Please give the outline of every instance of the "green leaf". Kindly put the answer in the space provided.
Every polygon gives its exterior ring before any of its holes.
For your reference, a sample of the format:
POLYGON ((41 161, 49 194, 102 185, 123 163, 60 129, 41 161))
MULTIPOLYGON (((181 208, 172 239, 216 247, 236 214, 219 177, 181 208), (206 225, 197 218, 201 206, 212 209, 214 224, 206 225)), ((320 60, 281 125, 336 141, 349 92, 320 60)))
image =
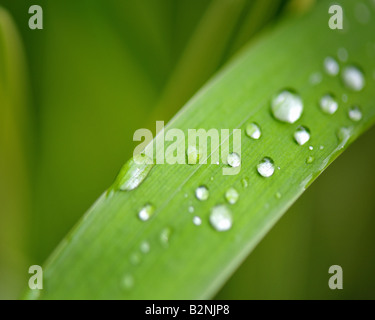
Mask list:
MULTIPOLYGON (((227 165, 155 165, 139 187, 131 191, 119 191, 101 197, 57 249, 46 264, 44 270, 44 287, 39 297, 43 299, 69 298, 156 299, 192 299, 211 298, 273 225, 321 172, 353 141, 375 121, 374 89, 375 49, 371 37, 375 22, 374 18, 366 24, 359 23, 354 15, 353 1, 340 1, 346 13, 344 31, 330 30, 327 23, 329 2, 321 2, 312 14, 282 26, 260 39, 227 66, 211 81, 175 116, 165 129, 178 128, 186 132, 190 128, 242 129, 241 171, 238 175, 224 176, 221 170, 227 165), (348 64, 357 65, 363 70, 366 84, 362 91, 352 91, 343 85, 342 75, 330 76, 324 73, 323 62, 327 56, 337 57, 338 48, 345 48, 350 56, 347 63, 340 63, 341 72, 348 64), (297 92, 303 100, 304 110, 302 117, 293 124, 278 122, 270 112, 271 98, 281 90, 290 88, 297 92), (210 214, 213 207, 224 204, 232 213, 233 225, 227 232, 217 232, 210 224, 210 214), (340 105, 334 114, 323 113, 319 106, 320 97, 328 93, 334 94, 340 105), (258 174, 256 167, 264 157, 272 158, 277 169, 272 177, 264 178, 258 174), (311 131, 311 140, 301 147, 293 140, 294 133, 301 124, 311 131), (262 135, 259 140, 252 140, 245 135, 245 127, 252 122, 260 124, 262 135), (149 221, 140 221, 138 211, 146 204, 151 204, 155 210, 149 221), (349 107, 357 104, 362 110, 362 120, 355 122, 348 117, 349 107), (208 187, 210 195, 206 201, 196 200, 194 192, 201 184, 208 187), (226 203, 225 192, 233 186, 239 193, 239 200, 233 205, 226 203), (322 75, 322 81, 314 86, 311 82, 311 75, 318 72, 322 75), (199 227, 193 223, 194 215, 203 219, 199 227)), ((29 292, 28 298, 37 298, 35 292, 29 292)))

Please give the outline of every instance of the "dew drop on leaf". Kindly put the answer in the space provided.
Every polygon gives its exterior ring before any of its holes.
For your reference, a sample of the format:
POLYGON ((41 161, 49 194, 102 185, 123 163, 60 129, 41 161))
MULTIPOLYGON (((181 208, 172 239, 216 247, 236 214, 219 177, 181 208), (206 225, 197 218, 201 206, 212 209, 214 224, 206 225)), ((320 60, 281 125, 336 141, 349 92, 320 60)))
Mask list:
POLYGON ((365 84, 365 80, 363 72, 358 68, 354 66, 347 66, 349 67, 345 67, 342 73, 342 79, 345 86, 350 89, 354 91, 360 91, 364 88, 365 84))
POLYGON ((213 206, 209 219, 210 223, 215 230, 220 232, 229 230, 232 226, 233 221, 232 220, 232 214, 230 210, 224 205, 218 205, 214 207, 213 206))
POLYGON ((251 138, 256 140, 260 138, 261 136, 261 130, 258 124, 254 123, 251 123, 246 126, 246 135, 251 138))
POLYGON ((196 226, 200 226, 202 222, 200 217, 196 216, 193 218, 193 222, 196 226))
POLYGON ((338 107, 338 103, 335 97, 331 94, 326 94, 320 99, 320 103, 319 104, 322 111, 327 114, 333 114, 337 111, 338 107))
POLYGON ((340 68, 338 62, 332 57, 326 57, 324 61, 324 68, 327 74, 332 76, 336 76, 339 72, 340 68))
POLYGON ((274 163, 272 159, 268 157, 266 157, 261 160, 261 161, 257 166, 257 170, 260 175, 264 177, 270 177, 274 174, 275 168, 274 163))
POLYGON ((301 126, 299 127, 298 127, 294 134, 294 138, 296 142, 300 145, 303 145, 310 140, 310 132, 308 128, 301 126))
POLYGON ((362 113, 361 109, 357 106, 353 106, 349 109, 348 114, 349 118, 353 121, 357 122, 361 120, 362 118, 362 113))
POLYGON ((209 196, 209 191, 207 187, 203 185, 199 187, 195 190, 195 195, 198 200, 203 201, 207 200, 209 196))
POLYGON ((293 92, 288 90, 282 91, 273 98, 271 104, 271 109, 274 117, 278 120, 283 122, 292 123, 296 122, 301 116, 303 111, 303 104, 302 100, 299 95, 293 92))
POLYGON ((145 221, 149 220, 151 218, 155 211, 155 207, 151 204, 147 204, 139 211, 138 216, 140 220, 145 221))
POLYGON ((238 191, 234 188, 230 188, 226 191, 225 196, 225 198, 228 203, 230 204, 234 204, 238 201, 239 197, 239 195, 238 191))
POLYGON ((241 164, 241 160, 240 156, 236 153, 230 153, 227 157, 227 162, 229 166, 234 167, 239 167, 241 164))

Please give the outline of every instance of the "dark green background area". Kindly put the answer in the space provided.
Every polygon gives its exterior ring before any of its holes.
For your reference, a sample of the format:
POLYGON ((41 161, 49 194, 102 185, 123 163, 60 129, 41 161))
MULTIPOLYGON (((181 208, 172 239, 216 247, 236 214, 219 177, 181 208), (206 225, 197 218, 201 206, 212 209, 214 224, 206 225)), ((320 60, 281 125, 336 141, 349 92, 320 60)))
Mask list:
MULTIPOLYGON (((213 63, 192 63, 193 77, 187 77, 177 84, 179 96, 168 102, 168 87, 175 71, 213 1, 205 0, 150 0, 146 1, 88 0, 45 1, 1 0, 0 5, 8 9, 15 21, 24 45, 30 91, 29 101, 32 143, 27 154, 31 180, 30 187, 32 202, 31 216, 27 217, 29 234, 25 235, 16 228, 11 231, 25 243, 23 264, 0 262, 0 298, 17 298, 27 285, 27 269, 30 264, 42 264, 51 252, 87 209, 112 182, 121 166, 132 154, 135 144, 132 139, 135 130, 146 127, 154 131, 155 120, 168 120, 199 87, 221 67, 240 46, 250 40, 261 28, 276 22, 287 1, 275 1, 271 14, 251 29, 245 24, 252 10, 257 10, 256 1, 244 1, 237 13, 222 21, 223 27, 233 25, 226 42, 219 36, 203 50, 211 50, 213 63), (44 30, 29 30, 28 25, 28 9, 31 4, 40 4, 44 11, 44 30), (248 30, 242 38, 235 38, 242 30, 248 30)), ((374 251, 375 235, 373 231, 375 224, 375 153, 374 149, 375 133, 373 128, 351 146, 304 194, 251 254, 218 295, 219 299, 257 299, 262 298, 375 299, 375 260, 374 251), (342 265, 344 272, 344 291, 331 291, 328 287, 328 267, 335 264, 342 265)))

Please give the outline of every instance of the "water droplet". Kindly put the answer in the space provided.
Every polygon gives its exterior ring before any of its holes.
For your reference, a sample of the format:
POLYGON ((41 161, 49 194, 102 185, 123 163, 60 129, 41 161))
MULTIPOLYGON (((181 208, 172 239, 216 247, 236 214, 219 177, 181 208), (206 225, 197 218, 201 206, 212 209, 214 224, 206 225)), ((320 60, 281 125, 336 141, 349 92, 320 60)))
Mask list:
POLYGON ((229 230, 232 226, 232 214, 230 210, 224 205, 218 205, 212 208, 209 220, 211 224, 214 229, 220 232, 229 230))
POLYGON ((296 142, 300 145, 303 145, 310 140, 310 132, 308 128, 301 126, 299 127, 298 127, 294 134, 294 138, 296 142))
POLYGON ((357 122, 361 120, 362 118, 362 114, 361 109, 357 106, 353 106, 349 109, 348 114, 349 118, 353 121, 357 122))
POLYGON ((341 47, 340 49, 339 47, 337 54, 340 61, 345 62, 347 61, 348 57, 348 53, 346 49, 341 47))
POLYGON ((207 187, 205 186, 199 186, 195 191, 196 198, 201 201, 204 201, 208 199, 209 195, 209 191, 207 187))
POLYGON ((230 153, 227 157, 227 163, 232 167, 239 167, 241 164, 241 160, 240 156, 236 153, 230 153))
POLYGON ((326 57, 324 61, 324 68, 327 74, 332 75, 330 76, 335 76, 339 73, 339 69, 340 69, 339 65, 335 59, 331 57, 326 57))
POLYGON ((347 102, 348 100, 348 96, 345 94, 342 95, 342 100, 343 102, 347 102))
POLYGON ((349 139, 351 135, 352 130, 351 128, 343 127, 338 130, 337 135, 339 141, 339 145, 337 149, 341 149, 345 146, 349 139))
POLYGON ((225 196, 225 198, 228 202, 230 204, 234 204, 238 201, 239 197, 239 195, 238 191, 234 188, 230 188, 226 191, 225 196))
POLYGON ((196 215, 193 219, 193 223, 197 226, 200 226, 202 222, 201 218, 197 216, 196 215))
POLYGON ((199 153, 195 145, 189 145, 186 152, 187 156, 188 165, 189 164, 197 164, 199 161, 199 153))
POLYGON ((136 155, 125 164, 120 171, 113 185, 109 190, 110 193, 113 190, 117 190, 128 191, 132 190, 138 187, 146 178, 153 167, 152 160, 148 157, 144 155, 136 155))
POLYGON ((313 163, 315 159, 313 156, 309 156, 306 160, 306 163, 309 164, 313 163))
POLYGON ((324 148, 324 146, 322 145, 318 148, 321 150, 325 149, 324 148))
POLYGON ((314 149, 313 146, 309 146, 309 150, 313 151, 312 150, 314 149))
POLYGON ((243 178, 241 181, 243 188, 247 188, 248 186, 248 179, 247 178, 243 178))
POLYGON ((160 240, 162 245, 166 247, 169 245, 170 235, 171 237, 172 231, 169 227, 163 229, 160 235, 160 240))
POLYGON ((135 253, 130 256, 130 261, 133 265, 137 265, 141 262, 141 258, 139 254, 137 253, 135 253))
POLYGON ((288 90, 284 90, 277 95, 272 99, 271 107, 272 111, 274 117, 280 121, 289 123, 293 123, 297 121, 301 117, 303 110, 303 103, 301 98, 297 94, 293 92, 288 90))
POLYGON ((320 100, 320 107, 323 112, 329 114, 333 114, 337 111, 338 107, 338 103, 335 98, 332 94, 325 94, 320 100))
POLYGON ((132 288, 133 288, 134 284, 134 279, 132 275, 128 274, 126 275, 125 275, 122 281, 122 282, 124 289, 129 290, 132 288))
POLYGON ((280 192, 277 192, 275 195, 275 196, 277 199, 281 199, 282 196, 280 192))
POLYGON ((361 3, 357 3, 355 7, 355 16, 357 20, 360 24, 368 24, 370 20, 371 14, 369 8, 364 3, 360 2, 361 3))
POLYGON ((342 77, 345 86, 354 91, 360 91, 364 88, 365 84, 365 79, 362 71, 358 68, 354 66, 348 66, 343 70, 342 77))
POLYGON ((141 252, 145 254, 149 252, 150 250, 150 244, 146 241, 145 241, 140 244, 140 248, 141 252))
POLYGON ((189 206, 188 211, 190 212, 188 213, 193 213, 194 211, 194 207, 193 206, 189 206))
POLYGON ((316 72, 312 74, 311 74, 309 78, 309 81, 311 85, 316 85, 320 83, 321 83, 322 79, 322 74, 320 72, 316 72))
POLYGON ((154 213, 155 211, 155 207, 151 204, 147 204, 139 211, 138 216, 140 220, 145 221, 149 220, 154 213))
POLYGON ((253 139, 259 139, 261 136, 261 131, 259 125, 255 123, 251 123, 246 126, 246 132, 247 136, 248 136, 253 139))
POLYGON ((272 159, 268 157, 266 157, 261 160, 261 161, 257 166, 257 170, 260 175, 264 177, 269 177, 273 175, 275 170, 274 165, 274 163, 272 159))

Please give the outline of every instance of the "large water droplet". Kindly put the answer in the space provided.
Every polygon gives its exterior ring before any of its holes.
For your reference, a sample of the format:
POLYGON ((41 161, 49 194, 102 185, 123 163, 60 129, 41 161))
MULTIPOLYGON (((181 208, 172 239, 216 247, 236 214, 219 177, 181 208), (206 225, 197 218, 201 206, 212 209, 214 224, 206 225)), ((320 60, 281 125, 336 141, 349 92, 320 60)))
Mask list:
POLYGON ((294 138, 296 142, 300 145, 303 145, 310 140, 310 132, 308 128, 301 126, 299 127, 298 127, 294 134, 294 138))
POLYGON ((268 157, 266 157, 261 160, 261 161, 257 166, 257 170, 260 175, 264 177, 269 177, 273 175, 275 170, 274 163, 272 159, 268 157))
POLYGON ((353 106, 349 109, 348 114, 349 118, 353 121, 357 122, 361 120, 362 118, 362 113, 361 109, 357 106, 353 106))
POLYGON ((225 196, 225 198, 228 202, 230 204, 234 204, 238 201, 239 197, 239 195, 238 191, 234 188, 230 188, 226 191, 225 196))
POLYGON ((196 215, 193 219, 193 223, 197 226, 200 226, 202 222, 201 218, 197 216, 196 215))
POLYGON ((328 114, 332 114, 336 112, 338 108, 338 103, 335 98, 332 94, 325 94, 320 100, 320 107, 323 112, 328 114))
POLYGON ((230 153, 227 157, 227 163, 232 167, 239 167, 241 164, 241 160, 240 156, 236 153, 230 153))
POLYGON ((362 71, 358 68, 354 66, 348 66, 343 70, 342 74, 342 78, 345 85, 345 86, 354 91, 360 91, 364 88, 365 84, 365 79, 362 71))
POLYGON ((258 124, 254 123, 251 123, 246 126, 246 132, 247 136, 248 136, 253 139, 259 139, 261 136, 261 130, 258 124))
POLYGON ((229 230, 232 226, 232 215, 230 210, 224 205, 218 205, 212 208, 209 220, 211 224, 214 229, 220 232, 229 230))
POLYGON ((197 199, 203 201, 207 200, 209 196, 209 191, 207 187, 205 186, 200 186, 195 190, 195 194, 197 199))
POLYGON ((271 107, 274 117, 280 121, 289 123, 293 123, 297 121, 301 117, 303 110, 303 103, 301 98, 297 94, 293 92, 288 90, 284 90, 277 95, 272 99, 271 107))
POLYGON ((339 65, 335 59, 331 57, 326 57, 324 61, 324 68, 327 74, 331 75, 332 76, 336 76, 339 72, 340 68, 339 65))
POLYGON ((187 156, 188 165, 189 164, 197 164, 199 161, 199 153, 197 147, 193 145, 189 145, 186 152, 187 156))
POLYGON ((138 187, 146 178, 153 167, 152 160, 148 157, 144 155, 136 155, 125 164, 120 171, 111 189, 117 190, 128 191, 132 190, 138 187))
POLYGON ((138 216, 140 220, 145 221, 149 220, 154 213, 155 211, 155 207, 151 204, 147 204, 139 211, 138 216))

